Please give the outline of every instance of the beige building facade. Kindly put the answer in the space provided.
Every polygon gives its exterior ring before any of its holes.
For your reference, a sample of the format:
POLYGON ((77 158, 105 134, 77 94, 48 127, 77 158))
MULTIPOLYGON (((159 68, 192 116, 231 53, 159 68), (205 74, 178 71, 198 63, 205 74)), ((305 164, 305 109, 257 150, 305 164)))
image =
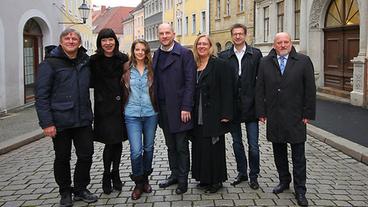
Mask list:
POLYGON ((144 7, 143 3, 139 4, 131 13, 133 16, 133 20, 134 36, 134 40, 137 39, 143 39, 145 38, 144 33, 145 35, 144 28, 144 7))
POLYGON ((176 40, 184 46, 191 49, 196 38, 199 34, 209 34, 209 8, 210 0, 196 1, 198 0, 163 0, 163 22, 170 23, 174 29, 176 33, 176 40))
POLYGON ((122 25, 123 23, 123 35, 120 43, 121 45, 121 52, 128 54, 130 54, 130 48, 132 43, 134 39, 134 16, 130 14, 127 18, 123 20, 122 25))
POLYGON ((240 23, 244 24, 247 28, 247 38, 246 40, 248 44, 253 44, 254 20, 254 1, 248 0, 211 0, 209 4, 210 10, 210 35, 215 45, 215 53, 217 53, 227 49, 232 46, 232 43, 230 31, 231 26, 236 23, 240 23))

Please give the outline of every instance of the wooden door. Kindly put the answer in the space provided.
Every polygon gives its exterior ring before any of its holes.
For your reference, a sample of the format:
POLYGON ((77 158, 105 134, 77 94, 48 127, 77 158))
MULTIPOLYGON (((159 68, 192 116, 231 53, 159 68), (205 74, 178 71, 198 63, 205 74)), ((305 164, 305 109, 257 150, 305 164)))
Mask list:
POLYGON ((37 73, 37 69, 39 64, 38 58, 39 60, 38 53, 38 40, 37 36, 25 35, 24 36, 24 46, 23 50, 24 70, 24 88, 25 102, 33 101, 34 97, 34 86, 37 73))
POLYGON ((324 78, 326 87, 330 87, 341 90, 348 91, 352 91, 352 86, 351 79, 353 76, 353 65, 351 62, 352 59, 358 55, 359 49, 359 27, 355 26, 351 26, 349 27, 345 27, 329 29, 325 29, 324 64, 324 78))

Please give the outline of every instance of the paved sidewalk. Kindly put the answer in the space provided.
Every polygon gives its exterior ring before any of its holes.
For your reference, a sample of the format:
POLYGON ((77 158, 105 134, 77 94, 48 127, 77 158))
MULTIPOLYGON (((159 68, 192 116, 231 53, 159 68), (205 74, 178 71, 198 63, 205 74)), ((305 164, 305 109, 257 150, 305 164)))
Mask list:
POLYGON ((0 155, 22 146, 30 143, 43 137, 42 132, 38 124, 38 119, 33 105, 24 108, 20 108, 16 110, 12 110, 12 111, 6 114, 0 114, 0 155))
MULTIPOLYGON (((227 135, 227 163, 229 180, 224 183, 224 188, 217 193, 209 195, 195 188, 196 182, 191 179, 188 192, 183 195, 175 195, 175 186, 164 189, 158 189, 158 183, 169 175, 166 149, 161 129, 157 133, 154 156, 154 171, 151 177, 154 191, 150 194, 144 194, 142 198, 136 201, 129 199, 134 184, 129 178, 130 169, 129 148, 128 142, 124 142, 121 170, 121 175, 124 185, 122 192, 114 192, 110 195, 102 195, 101 180, 103 170, 102 159, 103 144, 95 143, 94 161, 91 173, 92 177, 91 190, 100 197, 98 202, 89 206, 157 206, 161 207, 170 206, 295 206, 296 202, 291 189, 279 195, 272 194, 272 189, 278 182, 270 143, 265 140, 265 130, 262 124, 260 131, 261 161, 261 174, 259 180, 261 188, 253 191, 245 182, 235 187, 231 186, 230 181, 236 176, 236 166, 231 143, 231 139, 227 135)), ((307 186, 308 190, 307 197, 311 206, 368 206, 368 166, 350 157, 322 142, 312 137, 308 137, 308 141, 306 145, 307 167, 307 186)), ((0 206, 58 206, 59 196, 52 172, 54 155, 50 138, 44 138, 0 156, 0 206)), ((75 206, 85 206, 84 202, 75 202, 75 206)), ((74 155, 71 163, 75 162, 74 155)))

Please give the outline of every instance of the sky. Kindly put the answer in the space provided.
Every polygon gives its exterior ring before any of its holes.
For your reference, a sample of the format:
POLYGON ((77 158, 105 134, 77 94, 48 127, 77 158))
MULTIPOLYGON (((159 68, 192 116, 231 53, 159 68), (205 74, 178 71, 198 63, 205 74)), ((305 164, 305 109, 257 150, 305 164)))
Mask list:
POLYGON ((142 0, 92 0, 92 4, 99 6, 104 5, 112 7, 121 6, 125 6, 134 7, 138 5, 141 1, 142 0))

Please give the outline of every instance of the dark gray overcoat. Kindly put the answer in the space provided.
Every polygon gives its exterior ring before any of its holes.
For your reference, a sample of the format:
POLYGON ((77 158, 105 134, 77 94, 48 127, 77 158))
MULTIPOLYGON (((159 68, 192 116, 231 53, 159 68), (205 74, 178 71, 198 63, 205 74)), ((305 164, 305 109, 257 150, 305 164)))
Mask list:
POLYGON ((312 121, 315 117, 316 90, 313 65, 309 57, 305 55, 296 52, 294 46, 289 54, 284 74, 281 75, 276 52, 273 48, 268 55, 261 60, 257 79, 256 94, 256 105, 257 117, 267 117, 267 139, 272 142, 279 143, 300 143, 306 141, 306 126, 302 121, 303 117, 312 121))

